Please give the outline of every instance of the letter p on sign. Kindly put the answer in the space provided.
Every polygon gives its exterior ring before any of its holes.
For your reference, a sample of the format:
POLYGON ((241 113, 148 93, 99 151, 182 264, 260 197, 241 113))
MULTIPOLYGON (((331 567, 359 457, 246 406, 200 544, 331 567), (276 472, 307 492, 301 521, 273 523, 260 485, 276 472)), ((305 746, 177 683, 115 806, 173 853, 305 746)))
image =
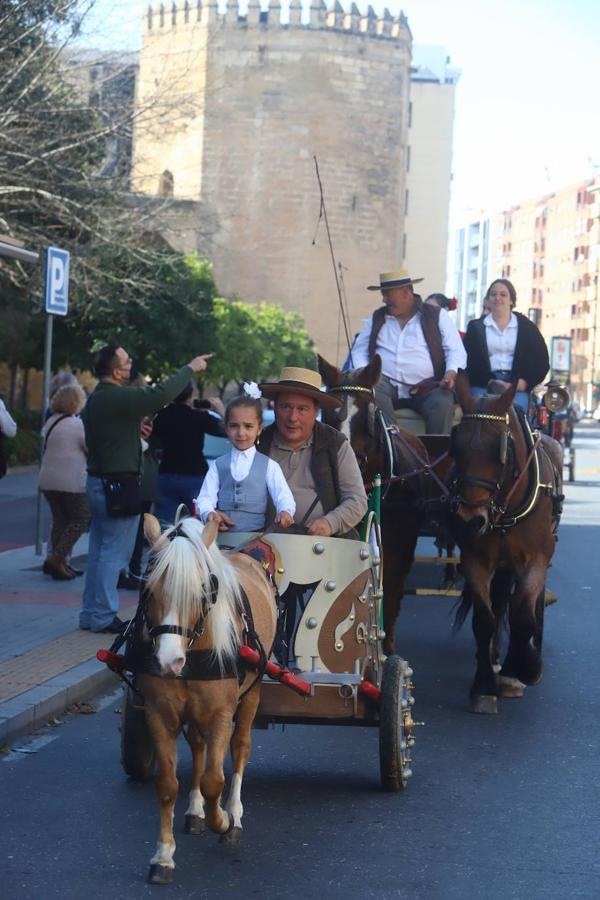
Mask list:
POLYGON ((45 309, 47 313, 64 316, 68 314, 68 305, 69 265, 70 256, 69 252, 58 248, 48 247, 46 253, 45 288, 45 309))

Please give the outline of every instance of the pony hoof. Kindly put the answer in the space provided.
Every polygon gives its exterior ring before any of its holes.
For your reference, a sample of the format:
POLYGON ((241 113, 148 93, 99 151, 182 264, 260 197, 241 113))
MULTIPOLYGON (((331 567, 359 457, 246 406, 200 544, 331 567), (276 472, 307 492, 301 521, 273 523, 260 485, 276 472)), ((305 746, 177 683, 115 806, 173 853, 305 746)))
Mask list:
POLYGON ((494 695, 471 695, 471 712, 479 714, 497 714, 497 697, 494 695))
POLYGON ((515 678, 499 675, 498 678, 498 686, 499 696, 506 698, 519 698, 523 696, 525 690, 525 686, 522 682, 515 678))
POLYGON ((240 845, 242 833, 242 828, 238 826, 234 826, 220 836, 219 841, 220 843, 232 846, 240 845))
POLYGON ((168 884, 173 883, 174 869, 171 867, 155 863, 157 864, 151 864, 148 876, 148 883, 153 884, 168 884))
POLYGON ((193 814, 185 814, 184 833, 189 834, 203 834, 206 830, 206 823, 204 818, 193 814))

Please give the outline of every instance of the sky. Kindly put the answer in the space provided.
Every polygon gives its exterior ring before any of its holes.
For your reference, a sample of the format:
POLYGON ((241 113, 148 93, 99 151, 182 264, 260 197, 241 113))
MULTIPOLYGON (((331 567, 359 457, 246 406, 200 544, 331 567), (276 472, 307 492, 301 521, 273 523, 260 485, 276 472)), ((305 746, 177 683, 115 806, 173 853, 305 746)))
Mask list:
MULTIPOLYGON (((455 223, 480 210, 497 211, 531 198, 600 174, 600 119, 597 97, 600 80, 600 2, 596 0, 407 0, 403 3, 371 3, 378 14, 386 5, 394 15, 402 8, 407 16, 415 45, 442 45, 461 74, 457 87, 454 142, 452 219, 455 223)), ((148 4, 134 0, 99 0, 86 28, 88 44, 121 49, 138 49, 141 32, 141 19, 148 4)), ((367 4, 359 1, 358 8, 365 12, 367 4)), ((347 10, 351 0, 340 0, 347 10)))

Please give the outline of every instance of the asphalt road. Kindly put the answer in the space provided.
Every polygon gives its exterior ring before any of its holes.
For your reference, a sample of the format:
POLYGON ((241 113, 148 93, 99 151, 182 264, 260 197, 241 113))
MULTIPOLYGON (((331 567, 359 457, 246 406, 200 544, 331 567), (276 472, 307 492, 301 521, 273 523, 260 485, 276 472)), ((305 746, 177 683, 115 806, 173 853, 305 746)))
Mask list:
POLYGON ((578 468, 582 481, 570 488, 550 583, 560 600, 546 611, 545 680, 519 700, 502 700, 497 717, 474 716, 468 712, 468 691, 473 672, 473 645, 470 629, 451 635, 449 600, 411 597, 405 604, 398 630, 400 651, 414 665, 416 694, 415 718, 427 724, 418 730, 411 783, 401 795, 380 792, 376 730, 297 726, 254 733, 254 747, 244 787, 244 837, 240 848, 222 847, 215 836, 190 836, 180 833, 192 769, 186 747, 182 745, 180 764, 181 793, 176 812, 176 883, 164 889, 144 882, 157 835, 158 815, 152 786, 129 783, 119 767, 118 694, 106 698, 96 714, 74 716, 6 755, 0 764, 0 818, 5 853, 0 894, 6 900, 86 897, 91 894, 133 900, 161 893, 171 898, 309 898, 445 900, 593 900, 600 896, 600 866, 597 850, 600 805, 598 663, 598 532, 600 520, 600 427, 578 431, 578 468))

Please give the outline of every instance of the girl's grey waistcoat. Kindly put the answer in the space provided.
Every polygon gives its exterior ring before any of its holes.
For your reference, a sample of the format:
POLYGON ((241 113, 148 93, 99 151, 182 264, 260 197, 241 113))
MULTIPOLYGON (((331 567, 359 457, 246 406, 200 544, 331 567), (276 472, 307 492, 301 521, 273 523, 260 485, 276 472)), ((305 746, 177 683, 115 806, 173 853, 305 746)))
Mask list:
POLYGON ((219 478, 219 491, 218 510, 228 514, 235 524, 231 531, 264 531, 268 496, 266 480, 269 458, 257 451, 249 472, 243 481, 235 481, 231 474, 231 452, 218 458, 215 462, 219 478))

